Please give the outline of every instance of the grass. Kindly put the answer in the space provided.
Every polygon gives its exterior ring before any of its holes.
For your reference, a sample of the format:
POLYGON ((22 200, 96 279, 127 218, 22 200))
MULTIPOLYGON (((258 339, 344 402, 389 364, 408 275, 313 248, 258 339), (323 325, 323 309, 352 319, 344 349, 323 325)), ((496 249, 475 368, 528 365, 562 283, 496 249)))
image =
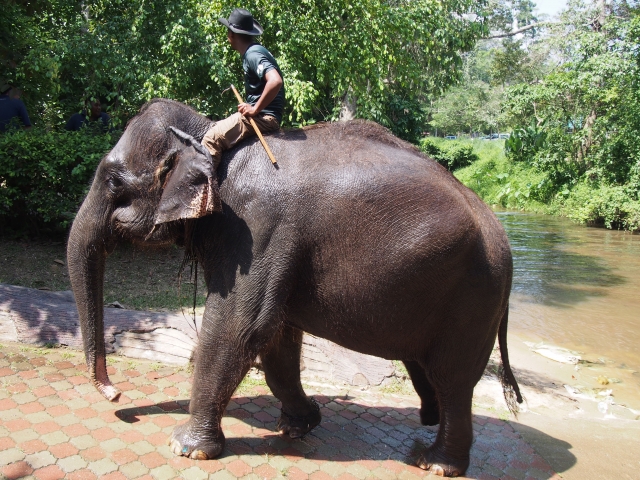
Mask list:
MULTIPOLYGON (((121 245, 107 259, 104 283, 104 303, 118 302, 125 307, 136 310, 173 311, 190 308, 193 304, 193 284, 189 282, 189 266, 185 269, 182 286, 178 286, 178 276, 183 257, 183 251, 177 247, 172 247, 162 250, 145 250, 129 245, 121 245)), ((15 285, 45 290, 60 291, 71 289, 66 264, 66 247, 64 242, 53 241, 20 241, 0 239, 0 283, 15 285)), ((202 279, 204 275, 199 275, 198 293, 196 299, 196 305, 200 307, 204 306, 206 290, 202 279)))
POLYGON ((514 163, 508 160, 504 153, 504 140, 474 140, 469 142, 473 145, 474 151, 480 159, 469 166, 455 171, 455 176, 464 184, 476 192, 483 200, 491 205, 517 209, 525 209, 529 211, 543 212, 545 207, 542 201, 545 195, 545 174, 536 171, 527 165, 514 163))
POLYGON ((380 387, 379 391, 385 394, 407 395, 411 395, 415 394, 415 390, 410 380, 404 380, 396 378, 393 378, 390 382, 380 387))
POLYGON ((252 392, 253 389, 258 386, 263 387, 268 389, 266 381, 264 378, 263 374, 257 374, 249 372, 242 381, 236 390, 235 394, 246 394, 252 392))
POLYGON ((379 388, 380 392, 387 394, 407 395, 411 395, 415 393, 414 388, 403 362, 398 360, 392 360, 395 369, 394 374, 390 381, 379 388))

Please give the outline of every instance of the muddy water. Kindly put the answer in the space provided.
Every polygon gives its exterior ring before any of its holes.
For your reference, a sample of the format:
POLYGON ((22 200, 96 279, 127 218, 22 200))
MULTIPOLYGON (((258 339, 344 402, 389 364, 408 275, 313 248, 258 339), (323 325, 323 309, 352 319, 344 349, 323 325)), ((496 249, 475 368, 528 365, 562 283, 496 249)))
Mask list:
POLYGON ((509 212, 496 212, 507 231, 514 255, 514 279, 511 300, 510 333, 524 339, 562 347, 580 352, 584 358, 592 361, 593 376, 603 376, 612 380, 607 386, 635 408, 640 408, 640 235, 576 225, 567 220, 553 217, 509 212))

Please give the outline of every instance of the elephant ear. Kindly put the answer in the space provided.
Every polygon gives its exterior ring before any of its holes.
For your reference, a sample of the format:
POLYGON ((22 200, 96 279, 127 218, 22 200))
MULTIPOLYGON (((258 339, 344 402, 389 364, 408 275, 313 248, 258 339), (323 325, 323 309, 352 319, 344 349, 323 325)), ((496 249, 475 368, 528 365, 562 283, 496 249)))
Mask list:
POLYGON ((220 196, 211 155, 199 142, 190 135, 170 125, 171 130, 179 140, 180 145, 173 157, 173 165, 164 182, 163 191, 156 214, 155 225, 176 220, 198 218, 216 212, 221 212, 222 208, 220 196))

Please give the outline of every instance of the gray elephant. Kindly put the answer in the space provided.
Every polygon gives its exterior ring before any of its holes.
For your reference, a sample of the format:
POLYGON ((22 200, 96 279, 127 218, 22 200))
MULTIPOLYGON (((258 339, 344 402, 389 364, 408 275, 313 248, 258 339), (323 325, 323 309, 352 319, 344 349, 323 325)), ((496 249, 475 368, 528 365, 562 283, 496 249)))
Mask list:
POLYGON ((259 354, 269 388, 282 404, 277 430, 294 438, 303 436, 322 421, 318 405, 304 394, 300 379, 301 340, 304 331, 362 353, 404 361, 421 401, 420 418, 425 425, 441 424, 434 444, 422 453, 417 465, 442 475, 461 475, 467 470, 472 439, 471 397, 498 336, 503 367, 503 385, 512 405, 522 400, 508 361, 506 341, 509 296, 512 278, 512 257, 505 231, 490 209, 445 169, 374 123, 359 121, 323 125, 282 132, 266 137, 280 167, 274 168, 257 139, 226 152, 216 176, 211 169, 209 155, 198 143, 212 122, 181 103, 159 99, 149 102, 129 124, 117 145, 99 164, 90 190, 75 219, 68 242, 68 266, 80 320, 89 373, 94 385, 107 399, 116 400, 120 393, 110 382, 106 371, 103 320, 103 281, 106 257, 121 240, 148 245, 180 244, 202 264, 207 287, 206 306, 197 348, 189 421, 175 429, 170 442, 174 453, 205 460, 219 456, 225 445, 220 421, 232 394, 259 354))

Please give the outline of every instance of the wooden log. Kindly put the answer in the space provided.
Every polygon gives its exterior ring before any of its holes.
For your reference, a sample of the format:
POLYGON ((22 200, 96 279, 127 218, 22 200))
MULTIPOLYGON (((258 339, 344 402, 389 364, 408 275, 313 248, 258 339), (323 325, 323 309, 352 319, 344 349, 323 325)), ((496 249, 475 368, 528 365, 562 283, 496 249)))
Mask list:
MULTIPOLYGON (((82 350, 82 341, 76 306, 72 292, 53 292, 0 284, 0 341, 8 341, 39 345, 51 344, 62 345, 82 350)), ((162 313, 113 308, 105 308, 104 318, 105 330, 105 341, 107 352, 166 363, 187 364, 197 343, 197 337, 190 317, 172 313, 162 313)), ((394 373, 394 365, 388 360, 353 352, 324 339, 304 335, 301 366, 303 376, 321 378, 329 381, 357 385, 379 385, 394 373)), ((201 318, 196 318, 196 325, 200 328, 201 318)))

